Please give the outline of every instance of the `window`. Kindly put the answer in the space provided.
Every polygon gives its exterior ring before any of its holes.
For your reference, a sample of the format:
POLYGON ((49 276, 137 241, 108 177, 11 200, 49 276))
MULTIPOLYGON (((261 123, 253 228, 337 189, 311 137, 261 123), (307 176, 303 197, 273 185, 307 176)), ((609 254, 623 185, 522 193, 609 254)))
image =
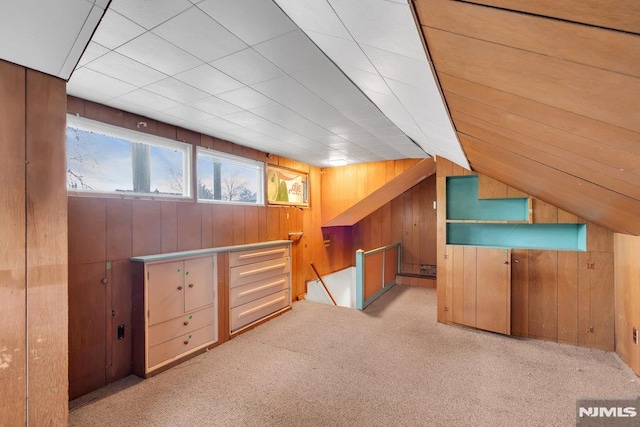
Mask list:
POLYGON ((215 201, 233 203, 264 204, 264 163, 203 148, 197 147, 197 167, 198 201, 215 201))
POLYGON ((168 197, 191 197, 191 145, 150 135, 69 115, 67 119, 66 146, 67 150, 67 187, 70 192, 106 193, 138 196, 142 195, 168 197))

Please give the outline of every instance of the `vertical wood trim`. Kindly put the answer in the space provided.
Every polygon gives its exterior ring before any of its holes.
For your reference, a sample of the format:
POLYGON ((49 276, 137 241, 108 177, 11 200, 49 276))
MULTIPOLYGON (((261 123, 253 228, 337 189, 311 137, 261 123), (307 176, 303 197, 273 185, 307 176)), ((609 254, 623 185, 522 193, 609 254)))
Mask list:
POLYGON ((25 202, 25 68, 0 60, 0 185, 2 189, 0 194, 0 232, 3 242, 0 246, 0 292, 2 296, 2 320, 0 324, 0 333, 3 343, 0 347, 0 362, 7 367, 0 369, 0 400, 2 408, 0 412, 0 425, 24 424, 26 409, 26 297, 25 290, 26 276, 25 233, 26 225, 25 202))
POLYGON ((27 188, 27 292, 28 392, 28 423, 34 425, 40 424, 46 420, 54 424, 68 424, 68 288, 67 211, 65 130, 66 126, 66 85, 64 81, 32 70, 27 70, 26 120, 27 188))

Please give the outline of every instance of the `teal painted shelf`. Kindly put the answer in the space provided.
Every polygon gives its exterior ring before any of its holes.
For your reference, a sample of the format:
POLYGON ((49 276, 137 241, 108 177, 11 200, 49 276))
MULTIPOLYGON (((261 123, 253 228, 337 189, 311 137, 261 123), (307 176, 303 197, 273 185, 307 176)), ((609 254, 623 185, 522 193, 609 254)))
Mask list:
POLYGON ((446 191, 447 203, 447 220, 482 220, 505 221, 528 221, 529 209, 528 198, 512 198, 480 200, 478 197, 478 177, 475 175, 463 176, 447 177, 446 191))

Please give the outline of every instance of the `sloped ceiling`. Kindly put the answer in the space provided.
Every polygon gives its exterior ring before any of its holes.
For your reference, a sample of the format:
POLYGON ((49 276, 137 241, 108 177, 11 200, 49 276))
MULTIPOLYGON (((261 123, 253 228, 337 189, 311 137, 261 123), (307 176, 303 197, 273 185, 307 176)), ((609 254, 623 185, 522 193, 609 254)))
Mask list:
POLYGON ((472 2, 441 0, 416 0, 415 4, 420 24, 460 141, 473 169, 580 216, 615 231, 640 235, 640 63, 640 3, 635 1, 576 0, 515 2, 504 0, 480 0, 472 2))

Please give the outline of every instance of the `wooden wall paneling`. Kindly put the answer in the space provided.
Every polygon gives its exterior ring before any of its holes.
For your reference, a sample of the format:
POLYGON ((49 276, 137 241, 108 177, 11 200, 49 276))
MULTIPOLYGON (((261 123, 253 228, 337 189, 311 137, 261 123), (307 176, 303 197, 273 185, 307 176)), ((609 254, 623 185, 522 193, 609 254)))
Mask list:
MULTIPOLYGON (((106 256, 105 260, 116 260, 127 259, 131 257, 133 253, 132 238, 133 234, 132 204, 132 200, 114 199, 106 199, 106 256)), ((91 240, 85 235, 84 240, 91 240)))
POLYGON ((361 200, 366 197, 369 192, 370 187, 368 184, 368 165, 365 163, 361 163, 354 166, 355 170, 356 180, 352 182, 355 182, 359 184, 355 186, 355 200, 361 200))
POLYGON ((267 226, 268 228, 267 215, 267 206, 259 206, 258 209, 258 217, 257 221, 258 233, 258 241, 262 242, 268 240, 268 233, 267 226))
POLYGON ((529 250, 529 258, 528 262, 529 276, 529 336, 544 339, 556 341, 558 337, 558 312, 557 308, 558 302, 557 297, 558 277, 557 273, 558 269, 558 256, 556 251, 529 250))
POLYGON ((78 115, 84 117, 85 115, 85 100, 68 95, 67 98, 67 114, 78 115))
MULTIPOLYGON (((450 246, 451 250, 450 256, 452 257, 452 281, 451 290, 452 294, 451 299, 452 322, 460 324, 464 324, 465 312, 465 290, 464 285, 465 267, 466 267, 464 255, 465 255, 464 247, 460 246, 450 246)), ((473 269, 475 271, 475 265, 473 269)))
POLYGON ((132 274, 131 263, 128 259, 126 260, 111 261, 111 276, 110 280, 111 286, 111 306, 106 307, 107 311, 106 315, 109 320, 110 327, 107 333, 107 339, 111 344, 111 363, 107 366, 106 373, 106 382, 111 383, 130 374, 132 367, 131 351, 132 321, 131 315, 132 311, 132 274), (118 339, 118 325, 124 325, 124 338, 118 339))
POLYGON ((277 240, 280 234, 279 229, 280 220, 279 218, 280 208, 268 206, 266 214, 267 218, 267 240, 277 240))
POLYGON ((178 251, 193 250, 202 248, 202 213, 201 204, 191 202, 177 203, 177 243, 178 251))
POLYGON ((518 155, 498 148, 467 135, 459 134, 460 138, 463 142, 466 153, 473 167, 481 173, 491 172, 497 179, 510 182, 518 188, 526 189, 531 195, 571 212, 580 212, 582 216, 591 221, 604 226, 613 231, 640 234, 640 222, 636 216, 629 214, 640 210, 640 202, 613 193, 601 187, 518 155), (549 182, 556 183, 550 187, 549 182))
POLYGON ((231 142, 214 138, 213 145, 213 149, 217 151, 219 151, 231 154, 233 153, 233 144, 231 142))
POLYGON ((106 384, 106 319, 107 313, 105 284, 101 282, 106 278, 105 262, 98 262, 85 264, 69 266, 69 388, 69 398, 73 399, 98 388, 106 384))
POLYGON ((383 227, 382 212, 380 209, 373 213, 369 216, 368 221, 370 229, 370 244, 371 250, 382 246, 389 243, 383 240, 382 231, 383 227))
POLYGON ((389 182, 391 180, 396 176, 395 171, 395 160, 389 160, 385 162, 385 167, 386 173, 385 178, 385 182, 389 182))
POLYGON ((410 229, 413 236, 412 242, 413 266, 413 273, 419 273, 420 269, 420 263, 423 262, 420 256, 421 254, 421 237, 423 234, 421 227, 420 215, 422 200, 421 202, 420 196, 419 185, 412 188, 409 192, 411 195, 411 206, 407 208, 411 209, 411 227, 410 229))
POLYGON ((379 219, 380 223, 380 227, 381 245, 385 245, 392 244, 400 242, 392 240, 391 219, 391 203, 388 203, 380 209, 380 217, 379 219))
POLYGON ((367 194, 370 194, 379 188, 383 186, 386 182, 386 162, 375 162, 367 164, 367 178, 366 182, 367 188, 367 194))
POLYGON ((403 196, 404 221, 405 233, 403 241, 403 254, 405 263, 407 266, 409 273, 413 273, 416 260, 415 248, 413 243, 414 237, 413 228, 414 230, 413 213, 413 192, 411 190, 404 192, 403 196))
MULTIPOLYGON (((106 260, 106 233, 107 229, 106 210, 106 199, 87 197, 68 197, 68 255, 69 263, 74 264, 88 263, 102 261, 106 260), (91 239, 86 237, 91 235, 91 239)), ((66 180, 65 182, 65 194, 66 192, 66 180)))
POLYGON ((579 345, 611 351, 614 349, 614 312, 613 269, 613 254, 602 252, 582 252, 579 258, 579 302, 580 306, 578 314, 578 339, 579 345))
MULTIPOLYGON (((417 2, 417 10, 422 24, 462 35, 553 57, 629 75, 640 76, 640 71, 632 64, 637 64, 640 59, 640 49, 634 35, 618 31, 609 31, 602 28, 581 25, 556 19, 546 19, 542 17, 513 12, 509 10, 478 6, 473 4, 440 0, 424 0, 417 2), (585 49, 584 40, 590 40, 589 47, 585 49)), ((584 8, 584 2, 580 2, 580 8, 571 10, 572 17, 584 8)), ((550 7, 556 4, 547 1, 543 12, 548 13, 550 7)), ((507 9, 524 7, 510 2, 507 9)), ((634 31, 639 34, 640 19, 638 19, 634 31)), ((622 8, 617 5, 620 12, 629 13, 626 7, 622 8)))
POLYGON ((440 283, 437 285, 439 289, 443 288, 444 302, 443 312, 444 321, 450 324, 453 320, 453 290, 454 282, 453 278, 454 272, 454 246, 446 245, 446 250, 443 256, 445 257, 444 268, 444 282, 442 287, 440 283))
POLYGON ((213 232, 213 246, 216 247, 233 245, 234 237, 233 209, 231 205, 221 204, 212 204, 213 232))
POLYGON ((121 127, 124 125, 124 112, 101 104, 85 101, 85 117, 89 119, 121 127))
POLYGON ((633 370, 636 374, 640 374, 640 344, 633 342, 633 329, 640 330, 640 265, 637 261, 640 257, 640 237, 620 234, 616 234, 614 238, 615 242, 614 260, 615 296, 615 349, 620 356, 633 370))
POLYGON ((395 279, 398 268, 398 248, 391 248, 384 253, 385 262, 383 284, 386 285, 390 283, 395 279))
POLYGON ((160 201, 161 211, 161 253, 177 252, 178 248, 178 223, 177 206, 178 202, 170 201, 160 201))
POLYGON ((161 241, 162 228, 161 213, 161 206, 159 202, 147 200, 140 200, 132 204, 132 222, 133 224, 132 237, 133 256, 143 256, 161 253, 162 246, 161 241))
POLYGON ((449 277, 447 268, 448 260, 444 257, 447 255, 446 234, 446 176, 450 175, 452 171, 452 162, 442 158, 438 158, 437 162, 436 177, 437 215, 437 266, 438 274, 436 286, 437 290, 437 318, 439 322, 447 322, 447 293, 448 287, 447 282, 449 277))
POLYGON ((239 205, 233 205, 231 210, 233 213, 233 245, 243 245, 246 241, 246 234, 245 234, 247 226, 244 219, 245 206, 239 205))
POLYGON ((638 132, 640 128, 634 117, 626 113, 632 110, 640 89, 630 89, 638 86, 634 83, 634 77, 580 64, 475 39, 423 26, 425 30, 430 52, 437 70, 521 96, 529 99, 563 109, 630 130, 638 132), (562 84, 567 76, 572 76, 572 85, 562 84))
POLYGON ((372 254, 365 257, 364 276, 364 296, 365 300, 370 298, 374 294, 382 288, 382 282, 383 278, 382 273, 382 252, 377 252, 379 253, 372 254))
MULTIPOLYGON (((461 323, 468 326, 475 327, 477 326, 476 320, 477 290, 478 283, 477 282, 477 253, 478 249, 475 247, 464 246, 463 249, 463 253, 464 263, 462 267, 463 271, 462 283, 463 291, 463 318, 461 323)), ((457 269, 459 267, 453 267, 457 269)))
POLYGON ((26 70, 26 146, 27 232, 26 236, 27 272, 27 340, 28 344, 27 367, 28 424, 36 425, 46 420, 66 425, 68 417, 68 336, 67 332, 68 314, 68 215, 66 181, 66 148, 65 144, 66 112, 66 81, 31 70, 26 70))
POLYGON ((558 208, 550 204, 546 203, 541 200, 533 198, 532 202, 533 214, 533 223, 558 223, 558 208))
POLYGON ((0 399, 2 406, 0 413, 0 425, 25 424, 26 403, 26 363, 27 357, 25 344, 26 338, 26 279, 25 232, 26 228, 25 195, 25 93, 26 77, 25 68, 0 60, 0 186, 4 189, 0 193, 0 232, 3 242, 0 246, 0 291, 2 302, 2 316, 3 320, 0 324, 0 337, 2 337, 2 350, 0 354, 0 361, 4 368, 0 370, 0 399))
POLYGON ((124 112, 123 119, 123 127, 129 129, 139 132, 153 135, 157 135, 158 130, 157 127, 157 121, 149 118, 128 112, 124 112), (145 122, 145 125, 140 124, 145 122))
POLYGON ((200 145, 200 135, 202 134, 196 132, 179 127, 176 127, 176 139, 179 141, 195 145, 200 145))
MULTIPOLYGON (((168 124, 161 122, 157 122, 157 136, 163 137, 168 139, 177 140, 177 130, 176 126, 168 124)), ((212 147, 207 147, 210 148, 212 147)))
POLYGON ((510 251, 502 249, 486 248, 478 248, 477 253, 477 261, 476 314, 476 327, 482 329, 504 334, 511 334, 511 311, 510 306, 511 302, 510 251))
POLYGON ((513 335, 525 337, 529 336, 529 264, 528 266, 529 250, 515 249, 512 252, 511 275, 512 286, 511 301, 511 330, 513 335))
POLYGON ((213 232, 214 228, 213 215, 213 209, 211 204, 205 203, 201 203, 201 248, 210 248, 214 247, 213 242, 213 232))
POLYGON ((587 223, 587 251, 609 252, 613 252, 613 233, 610 231, 604 228, 592 223, 587 223))
POLYGON ((228 341, 230 338, 229 309, 229 257, 228 253, 220 253, 217 255, 218 259, 218 290, 218 326, 218 342, 221 343, 228 341))
POLYGON ((557 305, 558 315, 558 342, 566 343, 576 345, 578 344, 578 275, 579 261, 578 252, 558 251, 558 282, 557 295, 558 301, 557 305))
POLYGON ((616 29, 637 34, 640 27, 640 6, 632 0, 627 0, 622 2, 609 0, 604 1, 600 0, 569 0, 562 2, 552 2, 545 0, 536 0, 523 3, 516 3, 506 0, 474 0, 475 3, 528 13, 529 14, 545 16, 566 21, 582 23, 592 26, 616 29))
POLYGON ((437 198, 436 193, 436 176, 432 175, 421 183, 421 208, 420 212, 421 226, 421 263, 436 264, 437 251, 436 248, 437 243, 436 236, 437 212, 433 205, 437 198))
POLYGON ((507 185, 491 178, 485 175, 479 175, 478 182, 478 198, 483 199, 508 198, 507 189, 507 185))
POLYGON ((637 143, 638 133, 605 123, 562 109, 521 97, 484 85, 456 77, 439 71, 438 75, 441 83, 447 92, 453 93, 479 102, 486 105, 490 105, 512 115, 528 118, 536 122, 545 124, 551 127, 578 135, 598 143, 603 146, 609 146, 631 153, 640 154, 640 148, 637 143))

